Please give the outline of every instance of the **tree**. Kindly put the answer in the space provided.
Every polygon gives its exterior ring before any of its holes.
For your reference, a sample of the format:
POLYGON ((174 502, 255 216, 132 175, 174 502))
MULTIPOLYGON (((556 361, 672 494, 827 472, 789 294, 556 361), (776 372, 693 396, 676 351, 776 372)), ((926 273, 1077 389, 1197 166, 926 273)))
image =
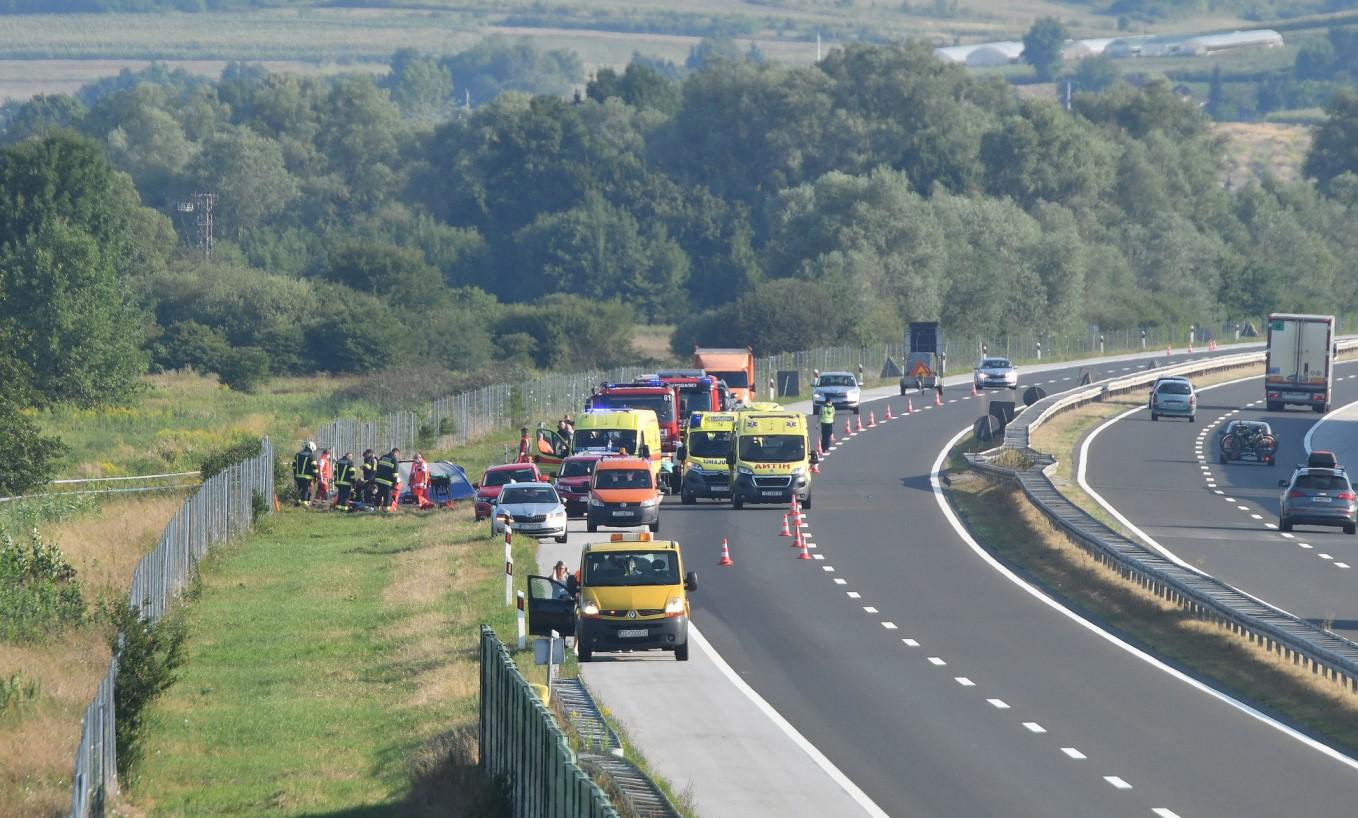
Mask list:
POLYGON ((1075 91, 1089 93, 1099 93, 1109 89, 1119 82, 1121 73, 1115 62, 1105 54, 1080 60, 1070 79, 1075 91))
POLYGON ((454 87, 451 71, 432 56, 424 55, 413 49, 401 49, 393 55, 390 74, 383 80, 383 87, 387 88, 403 114, 409 120, 424 123, 432 122, 446 117, 450 109, 454 87))
POLYGON ((1069 37, 1069 32, 1063 23, 1055 17, 1045 17, 1037 20, 1023 37, 1024 50, 1022 56, 1025 62, 1032 65, 1039 79, 1045 82, 1051 82, 1059 71, 1063 61, 1062 50, 1069 37))
POLYGON ((221 130, 205 142, 186 173, 196 188, 218 194, 219 202, 214 214, 222 235, 239 240, 283 211, 302 194, 298 182, 287 170, 279 143, 248 128, 233 127, 221 130))
POLYGON ((88 112, 84 105, 75 97, 64 95, 49 95, 41 94, 23 102, 8 102, 3 107, 4 142, 17 142, 33 136, 43 136, 54 130, 80 127, 88 112))
POLYGON ((535 95, 566 96, 584 80, 584 66, 576 52, 563 50, 541 51, 527 38, 512 41, 496 35, 479 42, 472 48, 441 60, 441 64, 449 70, 456 86, 467 92, 473 106, 482 105, 509 91, 520 91, 535 95))
POLYGON ((323 277, 361 292, 384 298, 403 308, 424 310, 435 305, 445 293, 441 274, 426 263, 418 250, 399 247, 386 242, 365 242, 351 241, 341 246, 331 254, 323 277))
POLYGON ((742 60, 743 56, 737 44, 728 37, 722 36, 706 37, 692 47, 685 62, 685 67, 692 71, 698 71, 718 61, 738 62, 742 60))
POLYGON ((0 451, 5 451, 6 467, 0 471, 0 496, 12 496, 31 492, 46 485, 52 478, 56 461, 66 453, 67 447, 57 438, 42 435, 38 425, 28 416, 20 412, 19 405, 12 401, 0 389, 0 451))
POLYGON ((1358 172, 1358 92, 1348 89, 1338 89, 1326 107, 1326 120, 1317 128, 1303 167, 1307 176, 1315 178, 1322 188, 1327 187, 1334 178, 1346 172, 1358 172))

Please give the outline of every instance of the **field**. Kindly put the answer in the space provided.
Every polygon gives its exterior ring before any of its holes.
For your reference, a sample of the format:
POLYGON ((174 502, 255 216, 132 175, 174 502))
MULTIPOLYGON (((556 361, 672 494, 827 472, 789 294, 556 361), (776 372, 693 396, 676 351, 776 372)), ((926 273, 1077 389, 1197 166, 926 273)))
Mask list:
POLYGON ((1311 130, 1308 126, 1274 123, 1217 123, 1213 130, 1226 140, 1224 155, 1226 164, 1224 174, 1228 187, 1235 189, 1268 176, 1280 181, 1289 182, 1300 179, 1302 166, 1311 141, 1311 130))

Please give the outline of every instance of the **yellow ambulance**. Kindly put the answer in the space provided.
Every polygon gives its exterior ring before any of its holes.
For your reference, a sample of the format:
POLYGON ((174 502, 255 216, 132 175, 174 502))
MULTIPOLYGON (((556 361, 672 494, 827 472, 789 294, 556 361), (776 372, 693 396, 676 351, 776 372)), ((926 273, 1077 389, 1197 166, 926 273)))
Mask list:
POLYGON ((742 411, 738 413, 727 459, 733 478, 731 485, 731 500, 733 508, 740 509, 747 503, 788 503, 795 495, 803 507, 811 508, 811 463, 819 460, 809 442, 806 416, 795 412, 742 411))

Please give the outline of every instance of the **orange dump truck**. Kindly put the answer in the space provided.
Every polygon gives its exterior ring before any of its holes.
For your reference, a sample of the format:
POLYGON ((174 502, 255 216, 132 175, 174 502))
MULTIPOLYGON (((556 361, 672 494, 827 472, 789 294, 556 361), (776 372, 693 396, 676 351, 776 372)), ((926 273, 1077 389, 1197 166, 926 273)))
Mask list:
POLYGON ((742 349, 728 348, 708 348, 694 347, 694 366, 705 371, 706 375, 717 378, 725 382, 733 398, 741 404, 750 404, 756 399, 755 368, 755 359, 752 350, 748 347, 742 349))

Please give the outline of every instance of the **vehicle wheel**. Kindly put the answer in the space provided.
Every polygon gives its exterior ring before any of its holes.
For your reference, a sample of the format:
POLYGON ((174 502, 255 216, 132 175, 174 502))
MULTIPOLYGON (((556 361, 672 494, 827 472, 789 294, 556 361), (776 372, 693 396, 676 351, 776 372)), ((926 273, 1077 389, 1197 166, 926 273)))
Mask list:
POLYGON ((1154 421, 1158 421, 1159 417, 1158 414, 1153 411, 1151 413, 1151 420, 1154 421))
POLYGON ((737 491, 733 491, 731 501, 733 509, 740 510, 743 508, 744 502, 742 497, 737 491))
POLYGON ((1344 525, 1344 531, 1346 534, 1353 535, 1358 533, 1358 524, 1351 523, 1344 525))
POLYGON ((1266 405, 1267 411, 1272 412, 1278 412, 1284 410, 1283 404, 1276 402, 1269 401, 1266 405))
POLYGON ((1324 414, 1327 407, 1323 405, 1313 406, 1313 410, 1317 413, 1324 414))
POLYGON ((691 492, 685 491, 681 491, 681 502, 685 505, 692 505, 696 503, 696 497, 691 492))
POLYGON ((688 661, 689 655, 688 644, 686 642, 675 647, 674 654, 677 661, 688 661))
POLYGON ((907 389, 903 384, 900 388, 900 392, 901 396, 905 396, 907 393, 907 389))
POLYGON ((660 524, 658 520, 656 522, 649 524, 648 528, 652 534, 657 533, 660 529, 660 524))
POLYGON ((591 662, 592 657, 592 650, 582 644, 578 644, 577 653, 578 662, 583 663, 591 662))
POLYGON ((1292 523, 1284 517, 1279 517, 1279 532, 1290 532, 1292 529, 1292 523))
POLYGON ((1196 414, 1191 414, 1188 419, 1190 423, 1195 423, 1196 421, 1196 414))
POLYGON ((1226 464, 1229 462, 1229 458, 1223 453, 1219 455, 1219 464, 1226 464))
POLYGON ((598 526, 596 521, 591 517, 587 518, 587 530, 589 533, 593 533, 597 532, 598 526))
POLYGON ((567 543, 568 539, 568 535, 563 534, 559 536, 555 537, 555 541, 559 544, 563 544, 567 543))
POLYGON ((801 503, 802 508, 809 509, 812 507, 812 496, 809 492, 801 503))
POLYGON ((860 414, 860 407, 856 405, 853 409, 853 413, 856 415, 860 414))

